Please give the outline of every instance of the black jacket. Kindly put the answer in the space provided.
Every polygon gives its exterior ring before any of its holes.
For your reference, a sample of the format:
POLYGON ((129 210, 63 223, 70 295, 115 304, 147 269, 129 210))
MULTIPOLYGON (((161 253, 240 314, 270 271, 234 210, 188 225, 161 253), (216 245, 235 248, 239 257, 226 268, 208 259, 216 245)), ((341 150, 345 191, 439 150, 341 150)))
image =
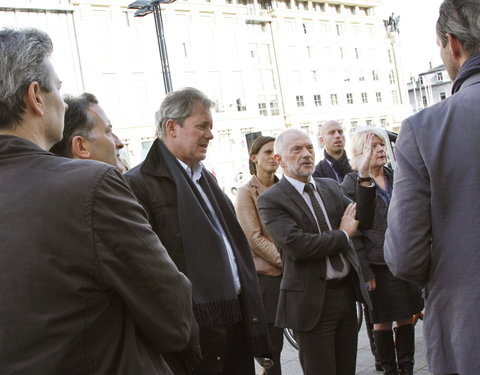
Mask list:
MULTIPOLYGON (((127 180, 139 201, 147 211, 150 223, 178 268, 188 276, 185 264, 185 258, 182 239, 178 222, 177 207, 177 196, 175 182, 164 162, 158 148, 159 138, 153 144, 144 162, 130 170, 126 175, 127 180)), ((250 341, 252 345, 252 350, 255 355, 255 348, 268 348, 267 329, 265 315, 259 292, 255 268, 248 242, 236 218, 233 206, 227 197, 228 205, 219 208, 223 210, 230 210, 231 215, 224 215, 228 224, 239 229, 230 234, 236 237, 237 241, 245 244, 240 248, 234 248, 235 256, 242 286, 242 291, 240 299, 244 324, 250 333, 250 340, 255 337, 254 342, 250 341)), ((177 368, 179 360, 186 361, 187 367, 195 366, 198 360, 194 351, 175 355, 171 355, 169 361, 174 361, 177 368)), ((205 277, 208 277, 208 270, 205 270, 205 277)), ((192 233, 196 228, 191 228, 192 233)))

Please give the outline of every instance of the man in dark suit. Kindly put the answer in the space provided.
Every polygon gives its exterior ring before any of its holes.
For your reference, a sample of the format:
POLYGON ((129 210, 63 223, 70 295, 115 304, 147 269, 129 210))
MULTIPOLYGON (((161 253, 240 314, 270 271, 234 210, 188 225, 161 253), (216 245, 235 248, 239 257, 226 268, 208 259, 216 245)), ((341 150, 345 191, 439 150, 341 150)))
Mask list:
POLYGON ((366 152, 359 169, 359 183, 357 191, 357 206, 344 196, 337 183, 330 179, 312 179, 314 165, 314 149, 310 138, 301 130, 289 129, 278 136, 275 142, 275 158, 282 168, 284 175, 281 181, 260 196, 258 200, 259 212, 281 255, 284 267, 276 322, 277 326, 293 329, 299 345, 300 361, 305 375, 353 375, 355 371, 357 344, 357 323, 355 309, 355 283, 360 279, 360 290, 366 301, 370 303, 357 256, 352 247, 350 239, 356 231, 360 221, 362 228, 367 228, 372 225, 375 193, 374 182, 367 176, 371 150, 366 152))
POLYGON ((320 146, 324 148, 324 158, 317 165, 313 174, 313 177, 326 177, 334 179, 340 184, 343 180, 344 176, 352 171, 348 158, 345 151, 345 136, 343 126, 334 120, 327 121, 321 126, 318 139, 320 146))

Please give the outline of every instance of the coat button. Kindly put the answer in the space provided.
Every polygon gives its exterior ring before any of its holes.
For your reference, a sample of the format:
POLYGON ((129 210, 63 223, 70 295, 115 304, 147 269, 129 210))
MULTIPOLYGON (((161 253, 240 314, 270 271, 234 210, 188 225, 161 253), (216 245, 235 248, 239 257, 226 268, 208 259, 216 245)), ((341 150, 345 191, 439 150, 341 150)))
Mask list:
POLYGON ((259 319, 255 317, 253 318, 252 319, 252 323, 256 324, 257 323, 259 322, 259 319))

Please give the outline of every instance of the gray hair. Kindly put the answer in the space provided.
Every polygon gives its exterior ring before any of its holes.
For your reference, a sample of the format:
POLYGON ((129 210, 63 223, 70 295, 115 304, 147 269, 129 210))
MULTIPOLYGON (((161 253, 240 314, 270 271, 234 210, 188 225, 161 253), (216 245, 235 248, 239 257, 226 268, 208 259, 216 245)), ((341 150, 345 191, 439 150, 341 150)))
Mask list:
POLYGON ((367 131, 364 130, 355 132, 351 138, 351 148, 353 157, 349 160, 351 165, 354 170, 358 170, 357 160, 359 156, 363 155, 363 150, 365 143, 366 137, 369 133, 373 133, 377 137, 385 142, 384 134, 376 128, 372 128, 367 131))
POLYGON ((460 41, 462 45, 469 57, 474 55, 480 53, 480 2, 477 0, 444 0, 439 9, 439 15, 436 26, 437 34, 444 48, 448 43, 447 34, 450 34, 460 41))
POLYGON ((290 135, 294 133, 301 134, 309 138, 310 140, 310 137, 304 131, 294 128, 289 129, 285 130, 276 137, 274 144, 274 154, 282 156, 283 152, 285 151, 284 148, 285 141, 288 137, 290 135))
POLYGON ((45 60, 51 55, 53 49, 53 45, 49 36, 45 33, 39 30, 33 28, 25 29, 13 29, 5 28, 0 31, 0 128, 12 128, 21 123, 26 107, 23 98, 28 88, 32 82, 37 82, 43 91, 48 92, 52 91, 51 72, 45 60))
POLYGON ((211 109, 214 103, 202 92, 195 88, 187 87, 168 93, 162 103, 159 110, 155 113, 156 136, 162 139, 166 133, 166 122, 171 119, 183 126, 184 120, 192 114, 196 104, 200 104, 206 108, 211 109))

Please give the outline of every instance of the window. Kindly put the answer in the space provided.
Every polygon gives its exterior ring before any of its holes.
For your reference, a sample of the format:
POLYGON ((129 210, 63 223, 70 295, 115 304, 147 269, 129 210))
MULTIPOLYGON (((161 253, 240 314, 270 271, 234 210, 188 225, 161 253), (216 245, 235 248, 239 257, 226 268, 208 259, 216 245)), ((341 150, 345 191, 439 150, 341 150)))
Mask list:
POLYGON ((279 108, 278 105, 278 101, 275 97, 275 99, 270 100, 270 106, 271 114, 272 116, 276 116, 280 114, 279 108))
POLYGON ((258 103, 259 113, 262 116, 268 116, 268 113, 266 107, 266 103, 264 102, 260 102, 262 103, 258 103))
POLYGON ((361 57, 361 53, 359 48, 355 48, 355 57, 356 59, 360 59, 361 57))
POLYGON ((348 71, 343 71, 344 80, 345 82, 349 82, 350 80, 350 72, 348 71))
POLYGON ((314 70, 310 73, 312 73, 312 80, 315 82, 319 81, 318 80, 317 71, 314 70))
MULTIPOLYGON (((396 90, 392 90, 392 98, 393 104, 399 104, 398 95, 397 91, 396 90)), ((426 100, 426 97, 423 98, 426 100)))
POLYGON ((377 103, 381 103, 382 101, 382 96, 381 92, 376 92, 376 99, 377 103))
POLYGON ((306 48, 307 56, 310 60, 313 56, 313 46, 308 46, 306 48))
POLYGON ((392 69, 389 73, 389 80, 390 84, 395 84, 396 82, 395 78, 395 74, 392 69))
POLYGON ((389 63, 393 63, 392 54, 390 49, 386 51, 388 52, 388 59, 389 63))
POLYGON ((358 80, 361 81, 365 81, 364 71, 362 70, 360 71, 358 71, 358 80))
POLYGON ((340 14, 341 13, 341 9, 340 5, 333 5, 333 7, 334 7, 337 14, 340 14))
POLYGON ((438 72, 436 75, 437 81, 443 81, 443 76, 442 72, 438 72))
POLYGON ((424 83, 423 77, 419 77, 419 84, 421 85, 425 84, 424 83))
POLYGON ((386 129, 389 124, 388 119, 384 118, 381 118, 380 121, 381 127, 384 129, 386 129))
POLYGON ((331 104, 334 105, 338 105, 338 101, 337 94, 331 94, 330 96, 331 100, 331 104))
POLYGON ((246 106, 244 106, 243 107, 242 102, 240 98, 237 98, 236 101, 237 111, 246 111, 246 106))
POLYGON ((446 99, 446 93, 445 92, 441 92, 440 95, 440 100, 442 100, 446 99))
POLYGON ((314 10, 314 11, 319 12, 325 12, 325 4, 323 3, 312 2, 314 10))
POLYGON ((315 106, 320 106, 322 105, 321 96, 320 94, 315 94, 314 97, 314 102, 315 106))
POLYGON ((368 103, 368 97, 366 92, 362 92, 364 93, 361 93, 362 103, 368 103))
POLYGON ((373 126, 373 120, 369 119, 366 120, 366 125, 369 127, 373 126))
POLYGON ((379 79, 378 72, 376 70, 372 70, 372 78, 374 81, 378 81, 379 79))
POLYGON ((347 103, 349 104, 353 104, 353 97, 352 93, 347 93, 346 95, 347 103))
POLYGON ((369 8, 361 7, 359 9, 361 13, 362 11, 363 15, 368 16, 369 14, 369 8))
POLYGON ((336 24, 336 31, 338 36, 342 36, 344 33, 344 25, 340 24, 336 24))
POLYGON ((356 10, 355 6, 346 6, 345 4, 345 8, 349 11, 351 15, 355 15, 356 14, 356 10))
POLYGON ((351 125, 350 132, 352 133, 357 129, 358 125, 358 120, 354 119, 356 120, 351 120, 351 125))
POLYGON ((341 59, 347 58, 346 57, 346 51, 344 47, 340 47, 339 50, 339 55, 341 59))
POLYGON ((296 98, 297 107, 304 107, 304 99, 303 95, 297 95, 296 98))

